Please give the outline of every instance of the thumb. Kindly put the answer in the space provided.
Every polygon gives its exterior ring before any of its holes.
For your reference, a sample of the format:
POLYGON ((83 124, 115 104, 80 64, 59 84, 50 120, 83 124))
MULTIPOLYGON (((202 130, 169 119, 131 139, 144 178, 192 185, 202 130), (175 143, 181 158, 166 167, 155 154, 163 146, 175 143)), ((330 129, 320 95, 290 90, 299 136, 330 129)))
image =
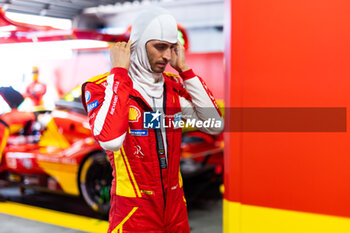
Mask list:
POLYGON ((132 45, 132 41, 130 39, 127 43, 126 48, 130 49, 131 45, 132 45))

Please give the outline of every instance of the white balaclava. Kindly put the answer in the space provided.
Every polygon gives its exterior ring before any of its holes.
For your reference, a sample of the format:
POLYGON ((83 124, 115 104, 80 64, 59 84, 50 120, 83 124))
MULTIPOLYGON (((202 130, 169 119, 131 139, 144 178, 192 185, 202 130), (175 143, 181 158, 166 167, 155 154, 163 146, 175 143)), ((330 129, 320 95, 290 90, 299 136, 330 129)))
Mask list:
POLYGON ((134 83, 140 86, 150 97, 159 98, 163 95, 163 89, 164 79, 161 73, 154 73, 151 68, 146 51, 146 43, 151 40, 156 40, 165 41, 171 43, 177 43, 177 23, 173 16, 169 14, 169 12, 162 8, 156 7, 149 7, 138 16, 133 24, 130 39, 132 41, 131 50, 131 62, 129 70, 129 75, 134 83))

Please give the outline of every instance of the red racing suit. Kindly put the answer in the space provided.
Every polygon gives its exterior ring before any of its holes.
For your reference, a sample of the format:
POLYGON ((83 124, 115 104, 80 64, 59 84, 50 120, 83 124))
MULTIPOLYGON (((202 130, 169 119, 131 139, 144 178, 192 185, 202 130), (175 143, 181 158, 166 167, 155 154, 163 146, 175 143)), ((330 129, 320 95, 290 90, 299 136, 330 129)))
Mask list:
POLYGON ((34 106, 38 106, 43 105, 43 101, 42 99, 46 92, 47 86, 46 88, 46 84, 42 83, 41 83, 38 81, 32 81, 34 82, 30 83, 26 89, 26 96, 30 98, 33 102, 34 106))
MULTIPOLYGON (((143 129, 143 117, 145 112, 153 111, 151 107, 134 87, 126 69, 120 68, 113 68, 111 72, 93 78, 82 85, 82 102, 88 113, 90 126, 94 136, 107 153, 113 169, 113 178, 111 192, 111 207, 109 217, 110 224, 108 232, 121 232, 126 233, 130 232, 165 233, 185 233, 190 232, 188 222, 186 204, 180 170, 181 138, 182 132, 181 128, 170 127, 166 129, 167 155, 167 164, 164 164, 164 148, 160 147, 159 134, 156 129, 143 129)), ((176 75, 163 74, 165 80, 163 98, 163 105, 166 117, 166 122, 173 119, 176 114, 181 112, 180 98, 186 98, 189 103, 195 99, 203 99, 202 95, 197 97, 194 90, 192 96, 177 80, 176 75)), ((186 80, 196 78, 196 82, 192 84, 193 88, 198 89, 198 84, 203 86, 200 95, 204 94, 221 116, 212 95, 202 80, 190 70, 180 74, 186 86, 186 80)))

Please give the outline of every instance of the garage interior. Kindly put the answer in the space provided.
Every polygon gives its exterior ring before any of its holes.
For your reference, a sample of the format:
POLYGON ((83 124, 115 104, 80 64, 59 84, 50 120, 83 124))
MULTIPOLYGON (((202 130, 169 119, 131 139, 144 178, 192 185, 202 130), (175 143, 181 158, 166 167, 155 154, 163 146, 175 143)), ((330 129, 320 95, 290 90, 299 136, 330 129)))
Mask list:
MULTIPOLYGON (((20 92, 24 92, 26 87, 31 80, 33 65, 40 70, 39 80, 47 85, 47 93, 43 98, 45 109, 55 109, 55 103, 67 93, 71 91, 87 79, 110 70, 108 48, 111 38, 119 38, 127 32, 133 20, 141 9, 149 5, 157 5, 169 10, 179 23, 186 31, 189 47, 187 51, 188 61, 206 81, 218 99, 223 100, 224 58, 224 0, 140 1, 90 0, 0 0, 0 7, 6 18, 16 23, 12 25, 5 21, 0 22, 0 53, 9 55, 0 57, 0 62, 7 65, 2 67, 2 75, 9 78, 0 80, 0 86, 12 86, 20 92), (23 36, 14 37, 8 36, 16 30, 27 27, 22 24, 31 24, 32 29, 25 40, 23 36), (93 32, 98 34, 88 34, 86 42, 65 45, 85 35, 81 32, 93 32), (48 26, 57 30, 55 35, 43 33, 43 26, 48 26), (57 44, 51 45, 52 41, 42 41, 42 38, 58 36, 57 44), (99 34, 107 35, 105 41, 101 41, 97 38, 99 34)), ((6 202, 0 202, 0 222, 2 226, 0 232, 19 232, 23 233, 58 232, 106 232, 107 222, 106 216, 100 216, 87 207, 85 202, 79 197, 57 195, 53 192, 42 192, 38 190, 26 189, 4 183, 5 188, 0 188, 0 194, 6 198, 6 202)), ((195 195, 189 198, 189 215, 191 232, 222 232, 222 176, 219 181, 211 183, 195 180, 191 181, 202 183, 189 191, 195 195)), ((193 170, 191 163, 184 162, 184 169, 193 170)), ((0 105, 4 112, 9 110, 1 100, 0 105)), ((222 163, 217 169, 217 173, 222 173, 222 163)), ((220 150, 222 155, 223 151, 222 146, 220 150)))

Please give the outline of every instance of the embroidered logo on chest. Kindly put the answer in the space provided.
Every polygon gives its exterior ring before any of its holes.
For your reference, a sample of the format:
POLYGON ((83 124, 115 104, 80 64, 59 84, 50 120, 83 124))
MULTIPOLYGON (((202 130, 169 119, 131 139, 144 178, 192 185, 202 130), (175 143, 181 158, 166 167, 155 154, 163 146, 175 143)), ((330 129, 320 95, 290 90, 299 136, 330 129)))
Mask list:
POLYGON ((142 151, 140 146, 138 145, 137 145, 133 147, 135 147, 134 155, 138 158, 141 159, 144 157, 144 153, 142 151))
POLYGON ((139 109, 135 106, 131 105, 129 109, 129 122, 138 122, 140 117, 141 117, 141 113, 139 109))

